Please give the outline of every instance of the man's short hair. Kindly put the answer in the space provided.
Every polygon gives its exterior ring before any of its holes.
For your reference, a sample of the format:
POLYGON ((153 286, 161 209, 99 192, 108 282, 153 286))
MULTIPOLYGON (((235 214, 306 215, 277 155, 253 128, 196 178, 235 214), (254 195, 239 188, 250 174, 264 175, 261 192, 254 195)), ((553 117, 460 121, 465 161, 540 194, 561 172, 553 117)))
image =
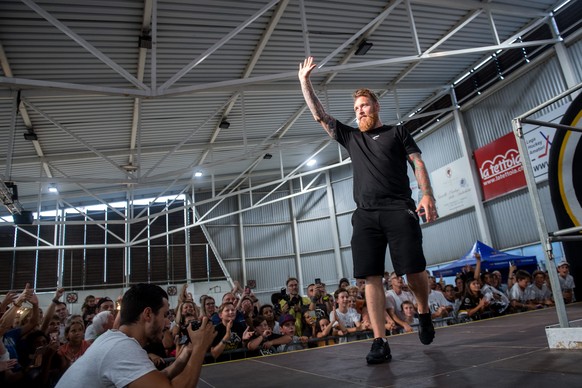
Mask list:
POLYGON ((291 281, 295 281, 298 282, 298 279, 293 277, 291 277, 287 279, 286 283, 287 287, 291 281))
POLYGON ((531 281, 531 275, 525 270, 518 270, 515 274, 517 282, 523 279, 530 279, 531 281))
POLYGON ((359 97, 367 97, 373 101, 374 103, 379 104, 379 100, 375 93, 369 89, 365 88, 364 88, 356 90, 353 94, 353 97, 354 101, 359 97))
POLYGON ((114 301, 110 298, 106 296, 100 298, 96 305, 96 309, 99 310, 100 310, 102 305, 106 302, 112 302, 114 301))
POLYGON ((544 271, 540 270, 535 270, 532 274, 532 279, 536 277, 536 276, 541 274, 545 279, 546 273, 544 271))
POLYGON ((228 303, 223 303, 219 308, 218 310, 220 314, 221 313, 224 311, 225 307, 230 305, 234 307, 232 308, 235 308, 235 305, 231 302, 226 302, 228 303))
POLYGON ((334 297, 337 301, 339 295, 342 293, 348 293, 347 289, 343 288, 338 288, 334 293, 334 297))
POLYGON ((127 325, 135 323, 138 321, 141 314, 145 308, 150 307, 153 313, 157 314, 164 305, 163 299, 168 299, 167 293, 159 286, 151 284, 140 283, 131 287, 123 296, 120 314, 120 325, 127 325))

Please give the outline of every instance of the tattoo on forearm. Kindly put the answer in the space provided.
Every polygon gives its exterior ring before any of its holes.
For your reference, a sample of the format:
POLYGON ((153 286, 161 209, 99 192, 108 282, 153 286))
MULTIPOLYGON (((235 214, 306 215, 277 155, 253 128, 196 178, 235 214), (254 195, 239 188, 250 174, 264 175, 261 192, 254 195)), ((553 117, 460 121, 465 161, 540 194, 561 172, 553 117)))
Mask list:
POLYGON ((433 197, 433 191, 430 183, 430 179, 424 163, 418 154, 412 154, 411 159, 414 166, 415 177, 416 177, 419 189, 423 194, 423 195, 427 195, 433 197))
POLYGON ((311 112, 315 120, 321 124, 324 128, 330 137, 335 138, 336 126, 336 120, 326 112, 321 102, 317 96, 314 89, 309 81, 305 82, 301 82, 302 92, 307 105, 311 112))

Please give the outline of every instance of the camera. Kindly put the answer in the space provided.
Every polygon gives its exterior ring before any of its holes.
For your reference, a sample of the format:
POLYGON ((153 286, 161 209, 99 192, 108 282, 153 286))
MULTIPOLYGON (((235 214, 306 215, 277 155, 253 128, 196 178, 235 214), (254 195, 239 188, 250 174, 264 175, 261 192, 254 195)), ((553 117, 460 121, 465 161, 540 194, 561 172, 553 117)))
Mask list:
POLYGON ((282 288, 280 293, 281 295, 281 300, 285 300, 288 304, 290 308, 298 304, 300 304, 300 299, 297 297, 292 297, 286 293, 286 288, 282 288))
MULTIPOLYGON (((187 330, 188 324, 184 325, 181 325, 180 330, 180 337, 179 344, 182 345, 186 344, 190 342, 190 338, 187 330)), ((190 325, 193 331, 194 331, 198 330, 201 326, 201 322, 196 320, 190 322, 190 325)))

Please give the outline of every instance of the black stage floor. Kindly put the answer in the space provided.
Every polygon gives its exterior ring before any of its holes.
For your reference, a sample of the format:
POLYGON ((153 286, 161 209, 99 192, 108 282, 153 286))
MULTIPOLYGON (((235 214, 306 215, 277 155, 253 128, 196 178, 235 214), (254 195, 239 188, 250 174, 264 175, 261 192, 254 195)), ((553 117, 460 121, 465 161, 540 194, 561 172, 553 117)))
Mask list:
MULTIPOLYGON (((365 356, 371 347, 371 340, 359 341, 325 347, 225 363, 203 366, 199 387, 234 387, 239 388, 274 387, 278 388, 293 387, 336 387, 511 387, 520 388, 551 387, 582 387, 582 350, 549 350, 545 330, 546 326, 558 323, 555 309, 551 308, 469 323, 437 328, 435 341, 429 346, 421 345, 417 333, 413 333, 388 337, 393 357, 392 362, 371 366, 366 365, 365 356)), ((582 319, 582 302, 566 306, 569 321, 582 319)))

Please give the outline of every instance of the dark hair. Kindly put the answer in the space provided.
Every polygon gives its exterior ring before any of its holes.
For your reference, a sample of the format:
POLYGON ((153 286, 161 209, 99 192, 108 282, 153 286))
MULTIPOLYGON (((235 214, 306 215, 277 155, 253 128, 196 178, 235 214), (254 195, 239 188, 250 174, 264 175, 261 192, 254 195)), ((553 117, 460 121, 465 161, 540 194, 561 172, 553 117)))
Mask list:
POLYGON ((531 281, 531 276, 528 271, 522 270, 518 270, 515 274, 517 282, 523 279, 530 279, 531 281))
POLYGON ((254 318, 253 317, 252 324, 252 329, 254 330, 258 326, 264 321, 266 321, 266 319, 264 316, 260 315, 259 315, 254 318))
POLYGON ((288 285, 291 281, 295 281, 298 282, 298 279, 294 277, 289 277, 286 282, 287 287, 288 285))
POLYGON ((100 298, 96 305, 98 310, 99 309, 100 309, 102 305, 106 302, 112 302, 114 301, 110 298, 106 296, 100 298))
POLYGON ((50 339, 48 335, 44 332, 40 330, 35 330, 31 332, 26 336, 26 338, 27 352, 30 354, 34 353, 36 349, 35 343, 34 343, 37 338, 42 337, 49 343, 50 339))
POLYGON ((147 307, 151 308, 153 313, 157 314, 164 305, 164 299, 168 299, 167 293, 159 286, 151 284, 140 283, 131 287, 123 296, 120 314, 120 325, 127 325, 135 323, 138 321, 141 314, 147 307))
POLYGON ((348 293, 349 296, 348 290, 347 292, 347 289, 343 288, 338 288, 334 293, 334 297, 337 301, 339 294, 344 293, 348 293))
POLYGON ((532 276, 531 274, 532 279, 536 277, 536 276, 540 274, 544 276, 544 278, 546 277, 546 273, 544 271, 540 270, 535 270, 532 274, 532 276))
POLYGON ((273 311, 274 313, 274 309, 273 305, 267 304, 263 304, 265 305, 261 305, 261 307, 259 309, 259 314, 262 315, 263 315, 264 310, 267 308, 271 308, 273 311))

